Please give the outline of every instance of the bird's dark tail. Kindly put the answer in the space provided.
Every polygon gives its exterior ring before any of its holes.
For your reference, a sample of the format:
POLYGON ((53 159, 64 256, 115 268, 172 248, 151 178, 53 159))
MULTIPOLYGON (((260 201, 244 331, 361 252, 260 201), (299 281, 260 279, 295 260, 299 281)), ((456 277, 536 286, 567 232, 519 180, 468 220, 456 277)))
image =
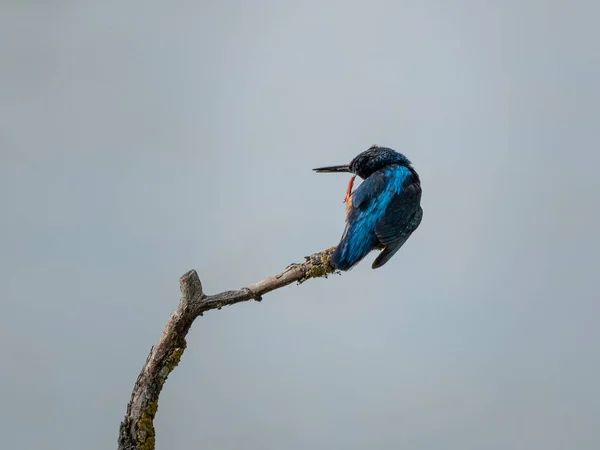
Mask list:
POLYGON ((399 250, 406 240, 406 239, 401 242, 387 246, 383 250, 375 259, 372 264, 372 269, 376 269, 382 266, 390 260, 398 250, 399 250))

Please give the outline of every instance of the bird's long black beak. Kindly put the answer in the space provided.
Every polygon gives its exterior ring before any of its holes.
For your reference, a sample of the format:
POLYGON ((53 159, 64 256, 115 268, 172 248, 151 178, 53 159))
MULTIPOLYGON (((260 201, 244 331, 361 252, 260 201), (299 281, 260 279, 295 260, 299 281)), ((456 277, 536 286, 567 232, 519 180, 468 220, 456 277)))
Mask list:
POLYGON ((349 173, 351 172, 350 167, 349 165, 340 165, 336 166, 331 166, 312 169, 315 171, 319 173, 349 173))

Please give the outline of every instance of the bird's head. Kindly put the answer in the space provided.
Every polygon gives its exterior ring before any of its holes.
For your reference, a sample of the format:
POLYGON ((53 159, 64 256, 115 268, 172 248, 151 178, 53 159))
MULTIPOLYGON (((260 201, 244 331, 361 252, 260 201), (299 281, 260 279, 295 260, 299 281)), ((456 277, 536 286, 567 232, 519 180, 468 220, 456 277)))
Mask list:
POLYGON ((375 172, 389 165, 396 164, 411 167, 411 163, 404 155, 389 148, 373 145, 368 149, 359 154, 347 165, 330 166, 313 169, 317 172, 322 173, 332 173, 341 172, 352 173, 363 179, 365 179, 375 172))

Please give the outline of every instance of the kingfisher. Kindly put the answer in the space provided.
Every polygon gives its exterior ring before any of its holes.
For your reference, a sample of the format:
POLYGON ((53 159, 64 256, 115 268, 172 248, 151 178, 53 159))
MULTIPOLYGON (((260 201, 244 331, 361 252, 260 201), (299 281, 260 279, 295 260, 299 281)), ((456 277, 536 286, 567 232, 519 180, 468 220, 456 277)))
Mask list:
POLYGON ((321 173, 352 173, 346 192, 345 200, 346 206, 346 224, 340 242, 332 254, 331 261, 336 269, 346 271, 351 269, 373 250, 382 250, 372 264, 372 269, 376 269, 384 265, 402 246, 421 223, 423 212, 420 202, 422 193, 419 176, 406 156, 389 148, 374 145, 355 157, 349 164, 316 168, 312 170, 321 173), (364 180, 359 187, 352 191, 356 175, 364 180))

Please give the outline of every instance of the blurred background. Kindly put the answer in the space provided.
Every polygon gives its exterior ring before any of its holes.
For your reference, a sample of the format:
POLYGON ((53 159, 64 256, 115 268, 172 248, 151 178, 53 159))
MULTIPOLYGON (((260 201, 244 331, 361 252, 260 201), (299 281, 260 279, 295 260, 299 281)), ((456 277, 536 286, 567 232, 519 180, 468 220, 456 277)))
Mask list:
POLYGON ((346 176, 313 174, 312 167, 346 163, 373 143, 391 147, 408 155, 422 178, 424 220, 400 252, 383 269, 371 270, 372 254, 351 272, 275 291, 260 304, 250 302, 207 314, 194 323, 184 357, 164 388, 156 420, 158 449, 476 449, 600 449, 599 249, 600 4, 590 1, 245 1, 4 1, 0 13, 0 265, 1 437, 3 448, 115 449, 119 425, 137 375, 179 299, 178 277, 194 267, 209 294, 237 288, 274 274, 306 255, 337 244, 343 230, 346 176))

